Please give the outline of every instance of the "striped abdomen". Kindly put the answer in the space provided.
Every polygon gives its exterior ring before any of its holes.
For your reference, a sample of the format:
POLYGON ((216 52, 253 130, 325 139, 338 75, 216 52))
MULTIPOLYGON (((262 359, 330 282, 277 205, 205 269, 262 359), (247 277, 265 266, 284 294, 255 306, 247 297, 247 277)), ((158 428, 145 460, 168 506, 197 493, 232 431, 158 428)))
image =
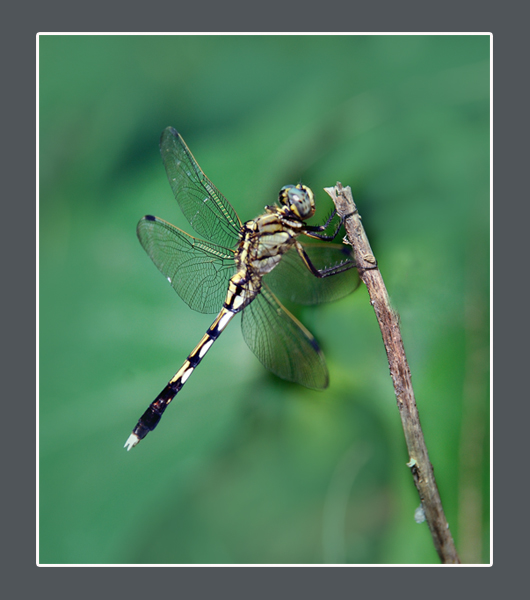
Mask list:
POLYGON ((164 411, 175 396, 180 390, 223 330, 236 313, 224 307, 219 314, 199 343, 187 358, 179 370, 140 418, 136 426, 126 442, 125 447, 130 450, 151 431, 156 427, 164 411))

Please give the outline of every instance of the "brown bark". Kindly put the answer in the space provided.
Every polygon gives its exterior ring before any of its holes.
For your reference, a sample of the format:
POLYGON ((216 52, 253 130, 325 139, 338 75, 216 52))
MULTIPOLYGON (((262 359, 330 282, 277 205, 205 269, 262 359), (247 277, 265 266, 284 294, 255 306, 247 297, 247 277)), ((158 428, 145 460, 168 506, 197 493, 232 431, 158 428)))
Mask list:
POLYGON ((338 214, 343 217, 349 241, 353 248, 357 267, 361 278, 367 288, 381 331, 387 355, 410 460, 407 464, 411 471, 433 539, 436 550, 442 562, 446 564, 460 563, 443 509, 421 427, 412 385, 410 371, 405 354, 399 323, 399 317, 395 310, 391 308, 388 294, 362 224, 349 187, 344 188, 338 183, 334 188, 325 188, 326 192, 331 196, 336 206, 338 214))

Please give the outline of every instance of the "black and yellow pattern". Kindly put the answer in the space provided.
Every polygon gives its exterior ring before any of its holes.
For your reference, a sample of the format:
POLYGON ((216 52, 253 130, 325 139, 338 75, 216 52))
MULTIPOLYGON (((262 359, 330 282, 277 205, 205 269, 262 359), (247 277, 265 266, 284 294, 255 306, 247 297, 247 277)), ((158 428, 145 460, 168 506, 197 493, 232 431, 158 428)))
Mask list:
POLYGON ((325 234, 335 217, 334 212, 325 224, 312 227, 305 222, 316 212, 313 192, 302 184, 286 186, 279 193, 279 206, 267 206, 263 215, 242 224, 234 209, 204 174, 178 132, 168 127, 162 134, 160 148, 170 185, 184 214, 192 226, 205 240, 197 239, 157 217, 146 216, 138 224, 137 233, 142 246, 184 301, 193 309, 202 312, 215 312, 222 306, 215 320, 179 370, 141 417, 125 445, 128 451, 155 428, 168 405, 185 383, 229 322, 238 312, 242 312, 242 330, 245 341, 264 366, 280 377, 316 389, 326 388, 329 380, 324 357, 314 337, 277 299, 275 293, 282 293, 294 301, 310 304, 338 299, 354 290, 359 281, 350 249, 344 246, 326 243, 305 246, 297 239, 301 234, 326 241, 335 237, 342 223, 338 219, 332 234, 325 234))

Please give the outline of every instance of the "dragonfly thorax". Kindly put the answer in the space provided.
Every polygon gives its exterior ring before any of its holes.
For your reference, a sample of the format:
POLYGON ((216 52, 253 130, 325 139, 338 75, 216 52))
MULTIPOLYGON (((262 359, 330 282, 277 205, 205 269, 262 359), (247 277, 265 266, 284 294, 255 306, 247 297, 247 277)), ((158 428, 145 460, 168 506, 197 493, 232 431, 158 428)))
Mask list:
POLYGON ((293 245, 296 239, 301 232, 303 224, 301 220, 285 217, 285 207, 268 207, 266 213, 244 224, 241 231, 241 239, 235 257, 238 272, 250 271, 260 277, 270 272, 279 262, 281 258, 293 245))
POLYGON ((239 311, 251 302, 260 291, 262 277, 273 270, 279 263, 283 255, 291 249, 302 229, 303 223, 300 219, 285 217, 286 207, 267 207, 267 212, 260 216, 243 224, 240 233, 240 241, 235 253, 235 260, 237 271, 231 279, 227 296, 224 305, 228 310, 239 311))

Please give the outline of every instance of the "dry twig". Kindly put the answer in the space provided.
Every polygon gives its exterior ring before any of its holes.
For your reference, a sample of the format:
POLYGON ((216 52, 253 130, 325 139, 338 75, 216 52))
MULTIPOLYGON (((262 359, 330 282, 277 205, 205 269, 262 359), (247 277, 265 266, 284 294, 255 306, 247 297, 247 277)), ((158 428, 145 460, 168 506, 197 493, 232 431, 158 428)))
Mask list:
POLYGON ((442 562, 446 564, 460 563, 444 512, 436 484, 432 465, 430 463, 412 387, 410 370, 406 358, 397 313, 391 308, 388 294, 362 224, 349 187, 344 188, 338 183, 334 188, 325 188, 326 192, 332 197, 338 213, 344 220, 349 241, 352 245, 358 270, 361 278, 368 290, 382 334, 387 355, 410 460, 407 465, 411 470, 421 500, 421 504, 432 535, 435 547, 442 562))

